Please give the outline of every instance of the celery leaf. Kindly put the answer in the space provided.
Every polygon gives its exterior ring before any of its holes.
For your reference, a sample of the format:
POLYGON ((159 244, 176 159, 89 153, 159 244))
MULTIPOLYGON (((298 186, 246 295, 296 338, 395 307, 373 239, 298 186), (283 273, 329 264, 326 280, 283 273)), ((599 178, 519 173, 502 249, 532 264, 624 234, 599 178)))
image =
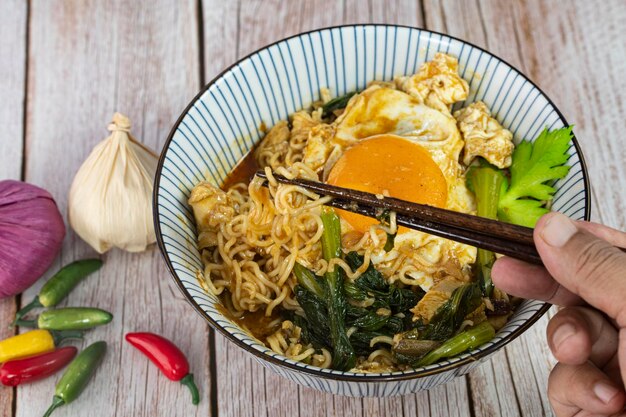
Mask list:
POLYGON ((522 141, 515 149, 512 155, 512 164, 510 168, 511 177, 507 188, 500 196, 498 211, 498 217, 504 221, 533 228, 541 216, 549 211, 545 206, 553 197, 556 190, 552 185, 553 181, 565 177, 569 171, 570 166, 567 166, 569 144, 572 137, 572 127, 566 127, 552 131, 544 129, 534 142, 522 141))

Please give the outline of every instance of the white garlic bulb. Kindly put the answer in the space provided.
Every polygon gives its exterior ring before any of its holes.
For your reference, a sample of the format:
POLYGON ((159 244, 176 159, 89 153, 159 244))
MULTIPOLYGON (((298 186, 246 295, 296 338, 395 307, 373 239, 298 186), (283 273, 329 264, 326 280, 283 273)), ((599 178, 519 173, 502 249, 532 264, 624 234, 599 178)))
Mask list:
POLYGON ((157 166, 157 156, 130 135, 130 119, 119 113, 115 113, 112 122, 108 127, 111 135, 96 146, 77 172, 70 190, 68 215, 70 224, 77 234, 97 251, 102 254, 114 246, 132 253, 142 251, 156 240, 153 223, 152 206, 152 198, 153 182, 157 166))

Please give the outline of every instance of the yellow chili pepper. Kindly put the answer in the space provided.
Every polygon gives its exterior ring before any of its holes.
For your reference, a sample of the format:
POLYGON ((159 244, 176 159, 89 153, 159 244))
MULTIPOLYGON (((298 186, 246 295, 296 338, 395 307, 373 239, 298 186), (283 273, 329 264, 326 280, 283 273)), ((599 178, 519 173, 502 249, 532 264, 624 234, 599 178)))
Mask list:
POLYGON ((0 342, 0 364, 8 361, 51 351, 55 349, 55 345, 59 345, 63 340, 71 338, 78 338, 82 337, 82 332, 72 331, 59 332, 37 329, 8 338, 0 342))

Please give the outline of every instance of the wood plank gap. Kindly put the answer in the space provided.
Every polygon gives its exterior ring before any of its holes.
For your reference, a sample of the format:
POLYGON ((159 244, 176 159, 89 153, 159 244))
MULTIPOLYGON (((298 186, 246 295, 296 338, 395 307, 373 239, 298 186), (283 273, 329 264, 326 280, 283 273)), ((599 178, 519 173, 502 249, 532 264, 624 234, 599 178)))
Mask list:
MULTIPOLYGON (((512 384, 514 389, 516 402, 520 411, 520 415, 523 415, 523 411, 519 397, 521 396, 517 395, 517 391, 516 382, 514 378, 512 378, 512 384)), ((513 369, 513 367, 511 361, 509 357, 509 351, 506 349, 504 349, 504 355, 506 359, 509 369, 513 369)))
POLYGON ((428 27, 427 26, 426 21, 427 23, 426 14, 426 10, 424 2, 426 0, 420 0, 419 3, 420 13, 421 11, 422 22, 421 26, 424 28, 428 27))
POLYGON ((469 375, 467 374, 463 376, 464 380, 465 378, 468 397, 469 407, 469 412, 471 417, 476 417, 475 405, 474 403, 472 386, 469 375))
POLYGON ((241 0, 237 0, 236 17, 236 38, 235 43, 236 59, 240 59, 240 44, 241 44, 240 40, 240 36, 241 30, 240 32, 241 24, 241 0))
MULTIPOLYGON (((537 374, 537 370, 535 366, 531 366, 532 373, 535 380, 535 382, 539 381, 541 376, 537 374)), ((546 410, 543 401, 539 401, 542 409, 542 415, 547 416, 548 414, 551 410, 546 410)), ((531 349, 527 348, 527 351, 529 355, 528 359, 528 363, 532 363, 530 356, 530 350, 531 349)), ((543 393, 540 390, 540 395, 544 394, 547 395, 549 394, 547 392, 543 393)), ((516 397, 520 397, 518 396, 516 395, 516 397)))
POLYGON ((211 376, 210 381, 210 388, 209 397, 211 413, 211 416, 216 417, 218 416, 219 409, 218 404, 218 386, 217 382, 218 378, 217 373, 217 365, 215 332, 213 328, 209 326, 209 335, 208 339, 209 351, 209 368, 211 376))
MULTIPOLYGON (((26 2, 25 31, 25 44, 24 48, 25 52, 24 61, 24 90, 22 108, 22 149, 20 173, 20 178, 23 182, 26 177, 26 172, 27 142, 26 138, 27 120, 28 92, 29 66, 30 23, 30 11, 31 3, 30 0, 26 2)), ((17 412, 17 387, 13 387, 12 390, 11 413, 12 416, 16 416, 17 412)), ((19 309, 22 304, 22 295, 21 293, 16 296, 14 300, 16 311, 19 309)), ((17 326, 13 326, 13 334, 17 334, 17 326)))
MULTIPOLYGON (((215 332, 213 328, 208 325, 209 371, 211 375, 209 389, 209 396, 211 416, 217 417, 219 410, 218 403, 217 366, 216 347, 215 332)), ((204 37, 204 25, 203 0, 197 0, 196 15, 197 19, 198 47, 199 73, 199 78, 200 86, 204 87, 208 81, 205 78, 205 60, 204 37)))
MULTIPOLYGON (((126 315, 126 292, 122 292, 121 317, 121 322, 124 323, 126 315)), ((124 338, 124 329, 121 327, 119 335, 119 347, 121 353, 124 347, 125 336, 124 338)), ((119 355, 118 365, 119 369, 122 369, 124 362, 123 363, 124 357, 123 355, 119 355)), ((117 415, 118 409, 118 404, 119 396, 115 396, 114 404, 114 408, 117 415)), ((121 379, 123 375, 122 373, 119 373, 117 379, 118 385, 121 385, 121 379)), ((122 288, 126 288, 126 275, 124 273, 123 278, 122 288)), ((144 396, 147 394, 148 384, 144 384, 144 396)), ((163 329, 163 323, 161 318, 161 323, 160 334, 163 329)), ((117 71, 119 68, 119 64, 116 68, 116 78, 117 76, 117 71)), ((116 89, 119 84, 116 80, 116 89)), ((117 102, 117 96, 116 99, 117 102)))
POLYGON ((201 89, 206 85, 205 74, 205 62, 204 39, 204 29, 203 0, 197 0, 196 7, 197 28, 198 34, 199 72, 199 78, 201 89))
MULTIPOLYGON (((31 4, 30 0, 26 2, 26 13, 25 46, 24 69, 24 88, 23 105, 22 124, 23 128, 22 137, 22 158, 20 170, 20 177, 23 182, 26 177, 26 172, 27 142, 26 138, 27 120, 28 92, 29 66, 29 55, 30 33, 30 10, 31 4)), ((17 296, 16 301, 18 308, 21 304, 21 294, 17 296)), ((15 403, 15 396, 14 401, 15 403)))

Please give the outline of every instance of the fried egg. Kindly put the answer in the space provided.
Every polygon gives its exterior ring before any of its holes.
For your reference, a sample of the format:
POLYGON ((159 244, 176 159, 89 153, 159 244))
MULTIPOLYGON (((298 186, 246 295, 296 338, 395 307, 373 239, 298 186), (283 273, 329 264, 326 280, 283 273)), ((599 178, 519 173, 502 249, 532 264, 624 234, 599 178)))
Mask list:
MULTIPOLYGON (((424 147, 402 137, 393 135, 378 135, 358 142, 347 149, 333 167, 327 180, 329 184, 387 196, 391 196, 405 200, 445 208, 448 196, 447 183, 441 170, 424 147)), ((349 212, 341 211, 341 217, 349 223, 354 230, 364 233, 368 231, 371 225, 378 224, 378 220, 349 212)), ((398 233, 407 233, 408 229, 402 228, 398 233)))
MULTIPOLYGON (((330 184, 468 213, 475 213, 475 204, 473 196, 466 187, 464 171, 459 162, 459 156, 464 144, 454 118, 424 104, 407 93, 392 88, 376 85, 355 96, 335 123, 334 137, 329 141, 323 141, 331 148, 325 150, 328 173, 326 181, 330 184)), ((401 254, 424 264, 437 265, 452 257, 461 267, 474 263, 476 254, 476 248, 405 228, 399 228, 393 251, 386 252, 381 248, 373 252, 371 260, 375 265, 393 262, 401 254)), ((360 233, 366 233, 377 220, 340 210, 344 232, 351 230, 360 233)), ((411 271, 412 282, 427 290, 433 285, 433 277, 427 273, 411 271)))

